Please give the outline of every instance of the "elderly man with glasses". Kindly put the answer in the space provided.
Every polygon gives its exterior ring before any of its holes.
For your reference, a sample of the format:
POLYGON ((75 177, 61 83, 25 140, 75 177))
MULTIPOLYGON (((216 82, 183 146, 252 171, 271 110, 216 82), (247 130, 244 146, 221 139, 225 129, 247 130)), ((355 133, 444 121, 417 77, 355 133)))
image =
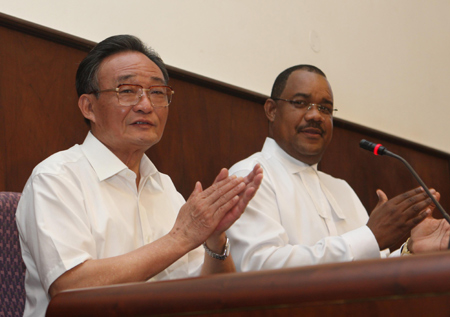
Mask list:
POLYGON ((230 248, 225 232, 239 217, 258 188, 262 178, 262 169, 258 166, 244 177, 229 177, 226 169, 221 170, 212 186, 203 190, 199 181, 187 201, 177 192, 169 176, 159 173, 144 152, 159 141, 163 133, 168 114, 168 108, 174 92, 168 84, 168 73, 160 57, 135 37, 126 34, 109 38, 99 43, 81 63, 77 71, 76 82, 80 110, 89 123, 91 128, 84 143, 53 155, 37 166, 26 184, 16 213, 23 256, 27 268, 26 281, 27 298, 24 316, 44 316, 50 298, 63 290, 141 281, 180 278, 195 275, 235 271, 233 260, 228 256, 230 248))
MULTIPOLYGON (((438 221, 431 217, 431 201, 420 187, 389 200, 381 190, 376 191, 380 201, 369 217, 361 202, 347 183, 317 170, 317 166, 332 138, 334 105, 333 94, 329 83, 324 73, 313 65, 298 65, 285 70, 276 78, 270 98, 266 100, 264 108, 269 122, 269 135, 261 151, 236 164, 230 169, 230 173, 238 176, 247 174, 256 165, 260 164, 264 171, 264 178, 259 190, 249 204, 244 214, 227 232, 233 247, 232 254, 238 271, 270 269, 384 257, 389 254, 389 248, 413 229, 411 241, 402 248, 403 253, 448 249, 449 227, 445 220, 438 221)), ((432 190, 435 197, 439 197, 438 193, 432 190)))

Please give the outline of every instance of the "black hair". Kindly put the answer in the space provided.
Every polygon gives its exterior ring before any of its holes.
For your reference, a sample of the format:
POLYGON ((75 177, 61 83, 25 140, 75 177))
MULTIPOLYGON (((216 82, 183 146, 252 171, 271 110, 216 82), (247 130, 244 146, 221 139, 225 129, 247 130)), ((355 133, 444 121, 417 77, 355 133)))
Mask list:
POLYGON ((317 67, 310 65, 305 64, 301 64, 299 65, 293 66, 285 70, 278 75, 273 85, 271 94, 271 98, 279 98, 284 90, 286 86, 287 81, 292 72, 299 70, 307 70, 305 71, 316 73, 326 78, 326 76, 323 71, 322 71, 317 67))
POLYGON ((79 66, 76 75, 76 88, 78 96, 99 90, 97 75, 100 65, 105 58, 118 53, 130 51, 131 52, 140 52, 146 56, 159 67, 163 74, 166 85, 168 83, 169 77, 167 70, 162 60, 156 51, 146 45, 137 37, 130 35, 115 35, 117 36, 112 36, 102 41, 95 46, 82 61, 79 66))

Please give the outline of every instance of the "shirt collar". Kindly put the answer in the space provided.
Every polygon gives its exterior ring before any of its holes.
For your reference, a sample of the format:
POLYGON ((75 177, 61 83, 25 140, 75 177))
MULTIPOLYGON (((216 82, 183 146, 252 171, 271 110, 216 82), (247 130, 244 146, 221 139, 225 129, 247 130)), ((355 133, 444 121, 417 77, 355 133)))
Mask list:
POLYGON ((293 174, 301 172, 305 169, 310 167, 317 171, 317 163, 313 165, 310 165, 298 160, 291 156, 281 148, 275 140, 269 137, 267 137, 264 144, 262 151, 263 153, 274 157, 278 159, 289 172, 293 174))
POLYGON ((143 181, 145 181, 150 177, 151 177, 157 181, 157 182, 161 187, 162 189, 163 185, 160 176, 156 167, 155 166, 148 157, 144 154, 141 160, 140 165, 140 170, 143 181))
MULTIPOLYGON (((262 152, 270 157, 274 157, 281 162, 288 171, 293 174, 300 173, 308 168, 313 168, 317 172, 317 164, 309 165, 292 157, 281 148, 274 139, 267 137, 263 147, 262 152)), ((336 214, 340 219, 346 219, 344 214, 331 193, 322 181, 321 183, 321 187, 324 193, 336 214)))
MULTIPOLYGON (((112 152, 89 131, 88 135, 81 146, 83 152, 96 173, 100 181, 110 178, 110 177, 119 173, 129 168, 112 152)), ((144 154, 140 163, 141 178, 145 179, 152 175, 154 175, 158 183, 161 185, 161 181, 156 168, 149 158, 144 154)))

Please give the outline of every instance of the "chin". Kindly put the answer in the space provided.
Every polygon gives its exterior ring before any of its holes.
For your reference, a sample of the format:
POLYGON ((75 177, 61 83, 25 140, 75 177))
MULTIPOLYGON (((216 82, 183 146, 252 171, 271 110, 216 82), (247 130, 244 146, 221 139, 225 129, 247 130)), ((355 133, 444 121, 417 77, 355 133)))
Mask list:
POLYGON ((321 144, 306 145, 303 143, 298 145, 297 146, 295 149, 299 154, 309 156, 314 156, 321 155, 324 151, 324 146, 321 144))
POLYGON ((134 144, 135 146, 142 147, 147 149, 156 144, 160 141, 160 138, 152 137, 147 137, 137 136, 139 137, 132 138, 130 141, 130 143, 134 144))
POLYGON ((138 139, 137 142, 137 144, 145 146, 150 147, 158 143, 160 139, 138 139))

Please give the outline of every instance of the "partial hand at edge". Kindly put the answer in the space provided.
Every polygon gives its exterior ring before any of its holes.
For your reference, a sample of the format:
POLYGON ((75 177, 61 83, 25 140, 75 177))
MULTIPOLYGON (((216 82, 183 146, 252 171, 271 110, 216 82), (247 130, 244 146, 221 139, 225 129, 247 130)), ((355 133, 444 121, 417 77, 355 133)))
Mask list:
MULTIPOLYGON (((408 246, 409 250, 413 253, 421 253, 437 251, 447 250, 448 248, 450 236, 450 224, 444 219, 434 219, 431 213, 422 222, 412 229, 411 234, 411 238, 409 241, 408 246)), ((436 198, 439 201, 440 196, 438 192, 436 198)), ((432 209, 435 207, 432 205, 432 209)))

